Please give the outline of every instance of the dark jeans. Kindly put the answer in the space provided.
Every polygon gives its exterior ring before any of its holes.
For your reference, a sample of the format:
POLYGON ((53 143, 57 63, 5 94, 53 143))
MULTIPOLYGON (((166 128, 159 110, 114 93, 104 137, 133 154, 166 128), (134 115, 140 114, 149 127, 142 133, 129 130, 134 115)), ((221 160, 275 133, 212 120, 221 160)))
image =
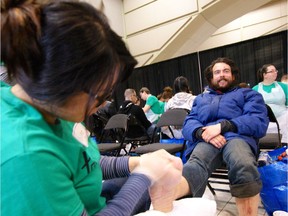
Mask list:
POLYGON ((230 190, 233 197, 244 198, 254 196, 260 192, 262 185, 260 178, 260 174, 258 172, 256 158, 248 144, 241 139, 233 139, 228 141, 226 145, 223 148, 219 149, 210 144, 203 142, 198 143, 192 153, 189 159, 183 167, 183 175, 189 183, 190 189, 194 197, 201 197, 205 190, 208 179, 212 172, 221 165, 223 161, 227 164, 228 172, 228 176, 230 183, 230 190))

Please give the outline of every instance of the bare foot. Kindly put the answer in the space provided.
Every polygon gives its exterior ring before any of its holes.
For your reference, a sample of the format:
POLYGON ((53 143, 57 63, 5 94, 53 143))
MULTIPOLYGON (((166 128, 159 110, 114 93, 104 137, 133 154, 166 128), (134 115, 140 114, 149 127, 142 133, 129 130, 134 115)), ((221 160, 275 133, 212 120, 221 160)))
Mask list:
POLYGON ((154 210, 156 210, 161 211, 166 213, 172 211, 173 207, 173 202, 175 199, 176 186, 172 187, 168 187, 164 185, 157 183, 155 183, 150 189, 150 191, 149 191, 152 204, 154 210))
POLYGON ((152 186, 149 191, 152 204, 154 210, 156 210, 164 212, 168 212, 172 211, 173 207, 173 202, 176 198, 176 192, 177 186, 180 182, 181 181, 182 171, 183 165, 181 159, 178 158, 173 161, 174 169, 172 168, 167 171, 166 175, 165 175, 152 185, 152 186))

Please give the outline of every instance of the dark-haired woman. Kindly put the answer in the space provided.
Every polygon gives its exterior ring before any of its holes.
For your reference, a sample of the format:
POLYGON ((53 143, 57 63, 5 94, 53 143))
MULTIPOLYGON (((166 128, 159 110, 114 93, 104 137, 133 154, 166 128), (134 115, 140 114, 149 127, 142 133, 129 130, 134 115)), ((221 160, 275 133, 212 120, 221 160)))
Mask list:
MULTIPOLYGON (((288 122, 288 85, 285 83, 277 82, 278 71, 273 64, 264 64, 258 71, 258 75, 259 83, 251 89, 258 91, 263 96, 265 103, 269 105, 277 119, 281 130, 282 136, 281 142, 287 144, 288 142, 287 128, 288 122)), ((270 133, 277 133, 277 128, 275 123, 270 123, 267 132, 270 133)))
POLYGON ((160 151, 140 157, 101 157, 96 145, 89 139, 89 133, 81 122, 85 122, 89 115, 93 114, 111 94, 118 84, 129 76, 136 63, 123 42, 110 28, 103 14, 88 4, 64 1, 41 5, 32 0, 1 0, 1 59, 7 68, 9 76, 15 80, 17 84, 12 87, 1 82, 1 214, 6 215, 130 215, 146 209, 141 207, 149 202, 148 189, 150 189, 152 202, 158 210, 171 210, 171 205, 164 209, 158 197, 158 189, 166 185, 173 187, 180 181, 182 165, 180 160, 164 151, 160 151), (101 195, 103 179, 112 179, 119 177, 129 177, 118 193, 107 202, 101 195))
MULTIPOLYGON (((168 101, 165 107, 165 111, 171 109, 179 108, 187 110, 187 114, 191 111, 193 104, 193 102, 196 97, 191 92, 189 88, 188 78, 182 76, 178 76, 174 81, 174 85, 175 95, 170 99, 168 101)), ((173 129, 173 133, 175 138, 179 139, 183 138, 182 131, 182 129, 173 129)), ((170 130, 166 129, 163 129, 162 132, 168 136, 168 137, 173 138, 172 134, 171 134, 170 130)))

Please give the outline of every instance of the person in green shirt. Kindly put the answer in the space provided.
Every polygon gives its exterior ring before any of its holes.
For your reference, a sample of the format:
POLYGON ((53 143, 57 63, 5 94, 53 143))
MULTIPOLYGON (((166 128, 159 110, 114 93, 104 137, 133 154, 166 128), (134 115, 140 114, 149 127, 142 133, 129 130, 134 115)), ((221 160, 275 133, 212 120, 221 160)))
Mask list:
POLYGON ((139 92, 140 96, 142 100, 146 101, 144 108, 143 106, 143 111, 144 111, 146 115, 148 120, 152 123, 157 123, 161 115, 164 111, 164 106, 165 104, 161 101, 158 100, 157 97, 151 94, 149 89, 146 87, 142 87, 139 92))
MULTIPOLYGON (((288 142, 287 130, 288 120, 288 84, 276 81, 278 75, 278 71, 273 64, 264 64, 258 71, 258 75, 259 83, 252 88, 252 89, 261 93, 266 104, 270 106, 273 112, 276 117, 280 127, 282 135, 282 139, 281 142, 287 144, 288 142)), ((270 133, 277 133, 277 129, 275 123, 270 123, 267 132, 270 133)))
POLYGON ((121 38, 110 27, 105 16, 89 4, 82 2, 55 1, 43 4, 39 1, 27 0, 20 1, 2 0, 1 5, 1 59, 7 68, 7 73, 16 83, 13 87, 1 82, 1 103, 1 215, 64 215, 132 215, 147 209, 151 200, 155 210, 171 211, 174 197, 164 201, 160 198, 174 191, 174 186, 181 181, 182 166, 181 159, 171 155, 163 150, 139 157, 113 157, 101 156, 95 142, 90 139, 89 131, 85 128, 88 117, 97 111, 121 82, 128 78, 137 62, 131 55, 121 38), (115 188, 115 193, 108 201, 102 188, 113 180, 123 177, 127 180, 119 189, 115 188))

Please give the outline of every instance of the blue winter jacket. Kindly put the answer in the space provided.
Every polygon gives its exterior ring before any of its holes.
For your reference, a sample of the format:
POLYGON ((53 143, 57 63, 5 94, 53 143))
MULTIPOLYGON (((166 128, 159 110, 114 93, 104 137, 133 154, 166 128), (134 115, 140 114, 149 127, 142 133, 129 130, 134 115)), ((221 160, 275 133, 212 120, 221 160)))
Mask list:
POLYGON ((196 130, 201 127, 216 124, 226 119, 233 122, 237 128, 237 132, 227 132, 223 134, 228 141, 234 138, 240 138, 246 141, 251 147, 255 154, 257 153, 257 143, 259 139, 265 135, 269 122, 267 115, 267 110, 262 95, 252 89, 246 88, 240 88, 236 87, 225 93, 216 92, 210 88, 208 93, 203 93, 197 96, 193 103, 192 111, 186 118, 182 132, 185 139, 188 140, 185 154, 188 158, 195 146, 201 141, 195 137, 196 130))

